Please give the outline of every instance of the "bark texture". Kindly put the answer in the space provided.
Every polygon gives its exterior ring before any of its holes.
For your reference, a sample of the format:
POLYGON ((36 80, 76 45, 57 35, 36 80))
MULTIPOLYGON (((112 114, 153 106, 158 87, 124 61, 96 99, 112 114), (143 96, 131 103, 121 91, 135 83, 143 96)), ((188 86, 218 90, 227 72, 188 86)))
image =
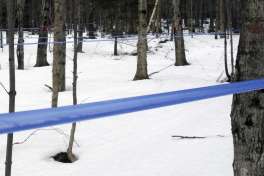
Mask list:
MULTIPOLYGON (((231 115, 232 125, 232 130, 234 145, 234 162, 233 164, 235 176, 264 176, 264 95, 263 90, 250 93, 234 95, 231 115)), ((242 4, 242 27, 236 66, 235 81, 239 81, 255 79, 264 77, 264 4, 264 0, 241 0, 242 4)))
POLYGON ((17 14, 18 30, 18 40, 17 53, 18 69, 23 70, 24 68, 24 41, 23 26, 23 22, 24 10, 25 0, 17 0, 17 14))
POLYGON ((49 16, 51 3, 50 5, 51 0, 42 0, 41 20, 41 24, 39 34, 38 44, 37 55, 37 60, 35 66, 36 67, 50 66, 47 60, 47 52, 48 34, 49 16))
POLYGON ((54 39, 55 45, 54 43, 53 63, 53 85, 56 89, 54 90, 63 91, 64 91, 66 86, 65 85, 65 75, 66 55, 66 46, 65 25, 65 0, 55 0, 54 2, 55 8, 54 13, 55 17, 54 22, 54 39))
POLYGON ((137 66, 137 70, 134 80, 138 80, 149 79, 147 67, 147 0, 140 0, 138 1, 139 5, 139 18, 138 37, 138 42, 137 47, 138 55, 137 66))
POLYGON ((52 68, 53 76, 53 84, 52 107, 57 107, 58 98, 58 94, 62 89, 63 87, 65 90, 65 42, 64 19, 65 21, 64 10, 65 0, 54 0, 55 10, 54 31, 54 43, 53 64, 53 70, 52 68))
POLYGON ((181 66, 188 65, 188 63, 186 59, 185 51, 184 40, 182 26, 182 21, 180 11, 180 0, 173 0, 174 14, 174 33, 175 51, 175 55, 176 59, 175 66, 181 66))

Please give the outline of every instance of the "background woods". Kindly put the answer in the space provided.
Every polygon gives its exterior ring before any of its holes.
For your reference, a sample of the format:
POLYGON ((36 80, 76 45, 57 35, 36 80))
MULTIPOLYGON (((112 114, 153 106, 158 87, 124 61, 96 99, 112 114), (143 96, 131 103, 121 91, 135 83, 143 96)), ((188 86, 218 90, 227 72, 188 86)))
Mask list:
MULTIPOLYGON (((81 0, 80 7, 76 13, 81 17, 79 20, 79 35, 82 35, 80 31, 86 31, 89 36, 93 37, 95 31, 99 31, 107 33, 120 33, 125 32, 129 34, 137 33, 138 17, 137 19, 138 4, 137 0, 111 0, 107 1, 101 0, 81 0)), ((225 3, 226 0, 180 0, 180 7, 181 17, 183 18, 184 26, 194 31, 201 32, 204 30, 203 25, 210 25, 210 32, 216 31, 223 32, 224 28, 225 8, 231 8, 232 24, 234 29, 239 30, 240 21, 240 0, 232 0, 229 4, 225 3)), ((47 29, 51 30, 54 25, 54 0, 23 0, 25 1, 16 0, 16 7, 17 14, 16 23, 16 27, 22 26, 26 30, 32 30, 32 32, 38 32, 44 37, 43 30, 47 29)), ((151 32, 166 32, 166 22, 168 28, 171 23, 173 18, 173 6, 172 1, 164 0, 160 0, 151 27, 151 32)), ((73 19, 72 15, 73 7, 71 0, 66 0, 66 9, 65 13, 66 19, 65 24, 67 29, 70 33, 73 29, 73 19)), ((6 0, 1 0, 0 13, 1 28, 6 30, 7 26, 6 0)), ((150 19, 156 0, 147 0, 147 6, 148 10, 147 13, 148 19, 150 19)), ((45 66, 47 63, 43 62, 45 66)))

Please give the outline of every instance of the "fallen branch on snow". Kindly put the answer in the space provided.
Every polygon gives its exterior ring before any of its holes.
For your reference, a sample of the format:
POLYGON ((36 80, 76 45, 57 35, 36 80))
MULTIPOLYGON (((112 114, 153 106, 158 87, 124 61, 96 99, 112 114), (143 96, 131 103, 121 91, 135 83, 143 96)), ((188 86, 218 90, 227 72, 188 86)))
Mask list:
POLYGON ((209 136, 185 136, 177 135, 173 135, 172 138, 185 139, 203 139, 215 137, 222 137, 220 138, 227 137, 223 135, 209 136))

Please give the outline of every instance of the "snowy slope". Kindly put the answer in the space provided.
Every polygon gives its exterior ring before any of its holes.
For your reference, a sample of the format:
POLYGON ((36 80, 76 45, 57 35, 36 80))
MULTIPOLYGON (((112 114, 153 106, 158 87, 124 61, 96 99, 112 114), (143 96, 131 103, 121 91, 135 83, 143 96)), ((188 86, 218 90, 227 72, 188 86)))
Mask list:
MULTIPOLYGON (((25 143, 14 146, 14 152, 13 175, 20 176, 56 176, 60 175, 67 176, 77 175, 82 176, 106 176, 110 175, 121 176, 143 176, 147 175, 156 176, 162 175, 171 176, 232 176, 232 169, 233 149, 230 128, 230 111, 232 96, 220 98, 186 104, 97 120, 78 123, 76 138, 77 143, 74 149, 80 160, 72 164, 63 164, 54 162, 51 156, 67 149, 70 125, 46 128, 35 132, 25 143), (206 136, 206 139, 183 140, 172 138, 173 135, 194 136, 206 136)), ((124 41, 119 47, 120 56, 113 56, 113 41, 84 43, 84 53, 79 54, 78 83, 78 97, 79 103, 83 103, 109 99, 134 96, 218 84, 216 80, 223 71, 223 40, 214 40, 214 36, 195 36, 194 38, 186 37, 186 55, 191 65, 186 67, 174 67, 174 49, 173 42, 158 44, 159 39, 150 40, 150 47, 151 51, 148 55, 148 63, 149 73, 154 73, 150 80, 133 82, 132 80, 136 69, 136 57, 127 55, 135 50, 136 41, 124 41)), ((51 85, 51 67, 39 68, 34 68, 37 46, 25 46, 25 71, 17 71, 17 111, 48 107, 50 107, 51 94, 44 84, 51 85)), ((73 44, 67 44, 67 91, 60 94, 59 105, 68 105, 72 103, 71 93, 73 44)), ((8 87, 8 50, 6 46, 3 52, 0 51, 0 81, 8 87)), ((6 136, 0 136, 0 175, 4 175, 5 145, 6 136)), ((2 89, 0 89, 0 114, 8 111, 8 97, 2 89)), ((33 130, 15 134, 15 142, 22 142, 33 130)), ((37 42, 37 36, 26 35, 26 42, 37 42)), ((52 53, 48 53, 49 61, 52 64, 52 53)), ((237 48, 238 36, 235 36, 235 48, 237 48)))

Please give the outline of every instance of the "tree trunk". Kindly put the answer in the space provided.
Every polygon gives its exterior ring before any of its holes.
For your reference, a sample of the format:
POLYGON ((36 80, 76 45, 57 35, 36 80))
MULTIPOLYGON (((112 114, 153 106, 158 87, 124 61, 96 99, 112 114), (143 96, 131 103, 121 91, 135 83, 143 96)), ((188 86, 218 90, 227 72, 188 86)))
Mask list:
POLYGON ((0 48, 2 48, 2 53, 3 51, 3 31, 1 29, 0 34, 0 48))
POLYGON ((149 79, 147 67, 147 0, 138 0, 138 9, 139 17, 138 36, 138 41, 137 48, 138 56, 137 63, 137 67, 136 76, 135 74, 134 80, 138 80, 149 79))
POLYGON ((225 30, 224 35, 224 59, 225 73, 228 80, 227 79, 228 82, 231 81, 231 77, 229 73, 228 65, 227 50, 227 33, 225 30))
POLYGON ((189 21, 190 28, 189 33, 191 30, 191 36, 193 37, 194 28, 193 27, 193 0, 190 0, 190 20, 189 18, 190 23, 189 21))
POLYGON ((219 0, 219 29, 220 37, 223 38, 224 38, 225 24, 225 18, 226 20, 225 15, 225 10, 226 12, 225 7, 225 0, 219 0))
POLYGON ((78 46, 77 51, 79 52, 83 52, 83 40, 84 24, 84 0, 80 0, 80 5, 78 9, 79 11, 79 23, 78 38, 78 46))
POLYGON ((155 0, 155 4, 150 18, 147 28, 147 34, 150 30, 151 26, 154 21, 154 17, 156 14, 157 9, 159 2, 159 0, 155 0))
POLYGON ((203 7, 203 0, 199 0, 199 10, 200 8, 199 13, 199 32, 204 32, 203 23, 204 23, 203 10, 204 10, 203 7))
MULTIPOLYGON (((8 0, 7 2, 8 16, 8 35, 7 33, 9 40, 9 77, 10 81, 9 101, 9 112, 11 113, 15 112, 15 101, 16 91, 15 86, 16 88, 15 81, 15 65, 14 46, 14 36, 15 18, 14 14, 15 4, 15 0, 8 0)), ((13 134, 8 134, 7 139, 6 158, 5 166, 6 164, 5 171, 5 176, 11 176, 12 157, 13 149, 13 134)))
POLYGON ((118 56, 118 45, 117 47, 118 43, 118 39, 119 38, 115 37, 114 46, 114 56, 118 56))
POLYGON ((220 13, 219 8, 220 0, 216 0, 216 6, 215 7, 216 11, 216 15, 215 28, 215 39, 219 39, 218 38, 220 27, 220 14, 219 16, 220 13))
POLYGON ((233 30, 232 15, 233 4, 227 0, 226 1, 227 17, 228 21, 227 19, 228 23, 228 30, 230 34, 230 47, 231 63, 231 76, 234 75, 234 54, 233 39, 233 30))
MULTIPOLYGON (((234 160, 233 167, 235 176, 263 176, 264 170, 264 101, 263 90, 242 94, 234 95, 231 115, 233 140, 234 146, 234 160)), ((236 66, 235 81, 240 81, 256 79, 264 77, 264 20, 264 0, 241 0, 242 4, 242 25, 236 66)))
POLYGON ((89 39, 95 39, 96 38, 95 35, 94 20, 94 13, 95 9, 93 8, 92 8, 88 18, 88 24, 89 22, 88 26, 88 30, 89 32, 88 33, 89 39))
POLYGON ((175 36, 174 34, 175 50, 175 55, 176 59, 175 66, 181 66, 188 65, 188 63, 186 59, 185 52, 184 39, 183 35, 182 26, 180 10, 180 0, 173 0, 174 14, 174 30, 175 36))
MULTIPOLYGON (((77 28, 78 16, 76 13, 79 6, 79 0, 73 0, 73 4, 74 6, 72 12, 73 21, 74 37, 74 47, 73 70, 73 84, 72 82, 73 88, 73 105, 77 105, 77 80, 78 76, 77 73, 77 61, 78 53, 77 49, 78 45, 77 32, 77 28)), ((69 144, 67 151, 67 154, 68 158, 71 162, 75 162, 77 159, 75 155, 73 153, 73 147, 75 135, 76 127, 76 123, 73 123, 72 125, 70 137, 69 144)))
POLYGON ((210 0, 209 3, 209 14, 210 18, 209 31, 208 32, 210 33, 215 31, 214 24, 214 14, 213 16, 214 9, 213 11, 214 4, 212 0, 210 0))
POLYGON ((24 47, 23 28, 23 24, 24 10, 25 0, 17 0, 17 13, 18 29, 18 38, 17 53, 18 69, 23 70, 24 68, 24 47))
POLYGON ((47 60, 47 53, 48 35, 49 15, 51 8, 50 10, 51 3, 50 5, 50 0, 42 0, 42 4, 41 19, 41 24, 39 34, 38 44, 37 55, 37 60, 35 66, 36 67, 50 66, 47 60))
POLYGON ((55 10, 54 31, 54 42, 53 63, 53 71, 52 69, 53 75, 53 86, 52 103, 52 107, 57 107, 58 97, 58 92, 62 90, 63 86, 65 90, 65 39, 65 33, 64 28, 65 30, 64 19, 65 19, 64 10, 65 0, 54 0, 55 10))

